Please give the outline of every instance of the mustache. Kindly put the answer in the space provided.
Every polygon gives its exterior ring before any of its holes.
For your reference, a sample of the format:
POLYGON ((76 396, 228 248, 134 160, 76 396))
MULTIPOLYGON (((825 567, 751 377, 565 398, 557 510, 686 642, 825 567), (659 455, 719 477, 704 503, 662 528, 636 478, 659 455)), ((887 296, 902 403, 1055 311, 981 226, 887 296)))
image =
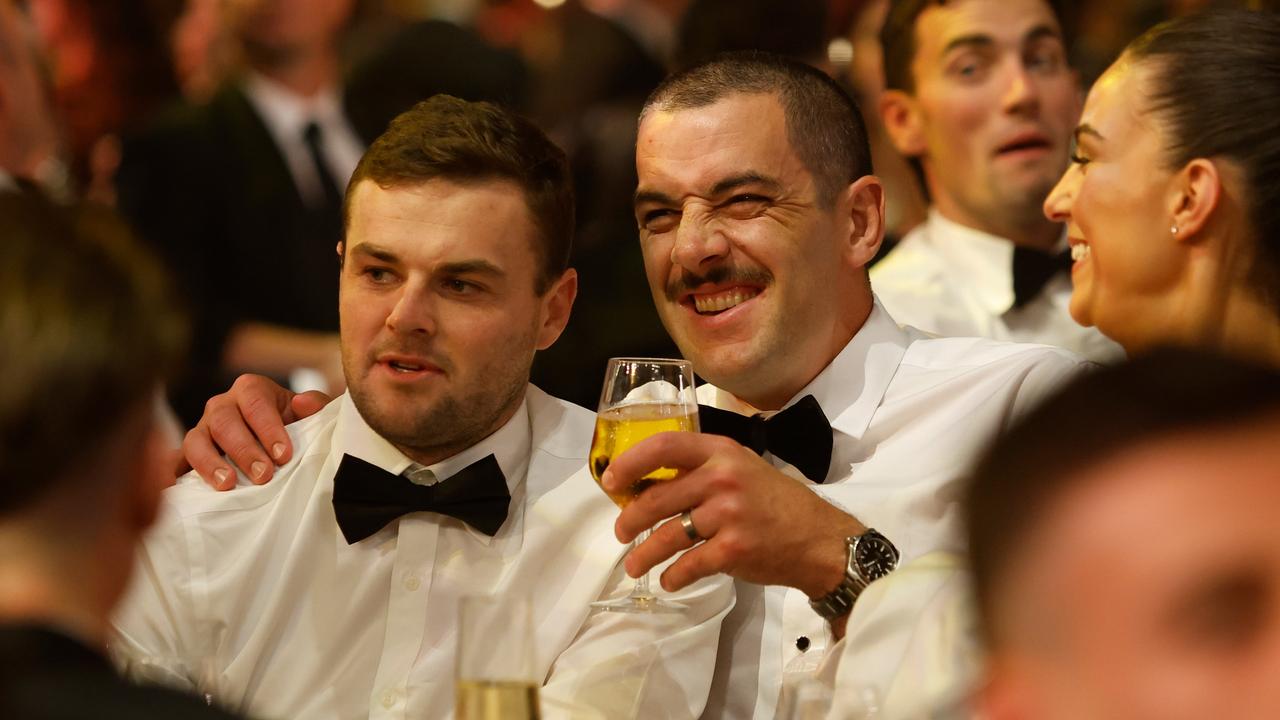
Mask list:
POLYGON ((713 268, 701 275, 683 268, 680 275, 670 280, 665 287, 665 294, 668 300, 677 301, 680 296, 702 285, 710 284, 714 285, 727 283, 764 286, 773 282, 773 275, 765 269, 743 268, 722 265, 713 268))

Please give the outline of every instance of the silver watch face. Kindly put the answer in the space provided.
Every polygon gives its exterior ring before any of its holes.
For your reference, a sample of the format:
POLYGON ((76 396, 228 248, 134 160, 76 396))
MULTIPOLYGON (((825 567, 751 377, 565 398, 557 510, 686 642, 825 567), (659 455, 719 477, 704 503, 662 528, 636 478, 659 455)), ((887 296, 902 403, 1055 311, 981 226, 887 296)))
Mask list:
POLYGON ((855 561, 863 577, 869 582, 883 577, 896 568, 899 557, 898 551, 888 540, 878 533, 871 532, 865 535, 859 540, 855 552, 855 561))

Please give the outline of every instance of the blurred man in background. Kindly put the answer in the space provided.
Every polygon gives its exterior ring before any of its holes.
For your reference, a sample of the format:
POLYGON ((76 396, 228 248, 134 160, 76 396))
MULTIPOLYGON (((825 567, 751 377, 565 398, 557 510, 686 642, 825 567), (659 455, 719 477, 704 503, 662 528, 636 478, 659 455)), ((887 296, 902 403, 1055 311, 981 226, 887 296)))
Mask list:
POLYGON ((342 192, 366 144, 350 124, 341 98, 339 44, 355 0, 234 0, 223 5, 223 19, 241 49, 246 68, 203 105, 177 107, 127 144, 117 180, 119 205, 146 239, 159 247, 178 275, 180 292, 189 300, 195 321, 192 369, 174 396, 183 419, 191 420, 208 395, 226 386, 229 371, 250 368, 300 385, 342 389, 337 337, 337 268, 333 252, 341 233, 342 192))
POLYGON ((1071 264, 1062 226, 1045 219, 1040 206, 1066 165, 1081 99, 1077 78, 1067 63, 1064 38, 1055 5, 1047 0, 900 0, 891 7, 881 34, 886 85, 880 108, 885 127, 899 152, 916 162, 932 206, 927 221, 906 236, 871 274, 877 296, 896 321, 945 336, 976 336, 1059 345, 1099 362, 1119 359, 1123 351, 1095 330, 1078 326, 1068 314, 1071 264))

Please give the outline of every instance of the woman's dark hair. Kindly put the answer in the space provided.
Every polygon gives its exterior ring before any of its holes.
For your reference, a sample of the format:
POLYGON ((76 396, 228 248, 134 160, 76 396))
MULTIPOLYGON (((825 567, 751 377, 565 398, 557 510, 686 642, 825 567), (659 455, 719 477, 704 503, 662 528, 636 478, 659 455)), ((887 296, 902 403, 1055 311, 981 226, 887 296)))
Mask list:
POLYGON ((1164 22, 1143 34, 1126 48, 1125 58, 1151 68, 1150 109, 1168 128, 1167 162, 1177 168, 1196 158, 1223 158, 1235 164, 1245 175, 1245 194, 1243 199, 1256 242, 1249 282, 1280 315, 1280 15, 1269 11, 1212 10, 1164 22))

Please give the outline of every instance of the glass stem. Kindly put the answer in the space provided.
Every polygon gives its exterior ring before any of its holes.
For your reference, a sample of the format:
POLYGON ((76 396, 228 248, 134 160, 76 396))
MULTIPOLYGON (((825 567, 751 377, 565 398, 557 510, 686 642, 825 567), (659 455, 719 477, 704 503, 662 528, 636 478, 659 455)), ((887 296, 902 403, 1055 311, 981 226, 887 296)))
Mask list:
MULTIPOLYGON (((636 579, 634 587, 631 594, 632 598, 650 598, 654 597, 650 589, 649 578, 649 572, 647 571, 636 579)), ((632 548, 637 547, 649 538, 651 533, 651 529, 646 529, 639 534, 633 542, 632 548)))

